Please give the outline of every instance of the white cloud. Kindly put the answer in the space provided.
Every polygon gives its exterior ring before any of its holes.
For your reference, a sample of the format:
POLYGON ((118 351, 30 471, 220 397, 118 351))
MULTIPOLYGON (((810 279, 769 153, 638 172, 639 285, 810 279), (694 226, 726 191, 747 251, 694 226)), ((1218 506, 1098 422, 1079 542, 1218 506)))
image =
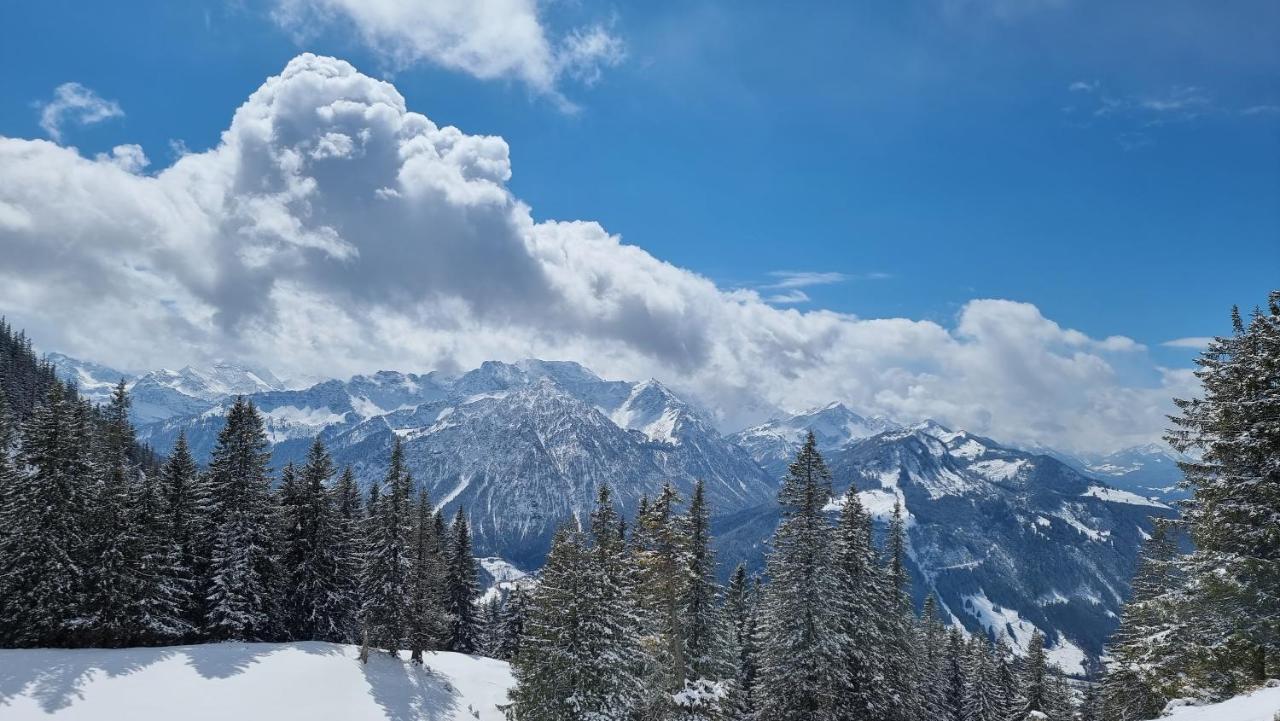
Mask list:
POLYGON ((100 162, 106 162, 114 164, 127 172, 136 173, 147 167, 150 163, 141 146, 134 144, 116 145, 110 153, 99 153, 94 158, 100 162))
POLYGON ((1173 392, 1185 393, 1194 379, 1150 366, 1142 346, 1123 336, 1098 339, 1054 323, 1028 303, 973 299, 960 310, 953 326, 906 318, 862 319, 831 311, 774 308, 755 290, 723 290, 705 277, 662 261, 589 221, 538 221, 506 185, 511 173, 507 143, 499 137, 466 134, 408 110, 397 89, 332 58, 301 55, 238 108, 218 147, 184 155, 159 172, 142 176, 121 165, 129 150, 94 159, 43 140, 0 139, 0 310, 48 347, 123 367, 144 368, 230 357, 268 366, 286 376, 337 375, 386 368, 413 370, 468 368, 488 359, 548 358, 578 360, 611 377, 665 379, 722 412, 725 426, 740 425, 780 407, 803 407, 839 399, 870 412, 905 419, 928 417, 1003 439, 1103 450, 1157 438, 1173 392), (1120 369, 1144 364, 1153 381, 1135 385, 1120 369))
POLYGON ((337 24, 353 27, 363 42, 395 68, 425 61, 483 79, 513 78, 537 92, 553 98, 568 110, 574 106, 561 95, 559 85, 565 75, 588 85, 598 82, 603 68, 618 65, 625 56, 624 43, 601 24, 572 29, 555 39, 540 15, 537 0, 354 0, 277 0, 273 16, 280 25, 304 39, 321 27, 337 24))
POLYGON ((1163 346, 1177 348, 1204 349, 1214 339, 1210 337, 1184 337, 1166 341, 1160 344, 1163 346))
POLYGON ((839 283, 849 280, 845 273, 835 272, 791 271, 773 271, 769 275, 777 279, 775 282, 761 287, 768 289, 787 289, 839 283))
POLYGON ((78 83, 68 82, 55 88, 53 100, 38 105, 40 112, 40 125, 47 135, 57 141, 61 141, 63 126, 68 122, 83 125, 91 125, 111 118, 122 117, 124 113, 120 106, 114 101, 103 99, 92 90, 78 83))
POLYGON ((792 304, 807 303, 812 299, 803 291, 797 288, 788 291, 767 296, 765 300, 769 303, 774 304, 792 304))

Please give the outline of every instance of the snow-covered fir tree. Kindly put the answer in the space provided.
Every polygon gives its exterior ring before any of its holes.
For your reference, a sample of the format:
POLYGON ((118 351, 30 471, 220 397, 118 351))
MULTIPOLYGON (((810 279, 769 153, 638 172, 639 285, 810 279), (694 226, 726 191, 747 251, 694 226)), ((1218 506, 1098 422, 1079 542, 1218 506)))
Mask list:
POLYGON ((366 659, 368 648, 380 648, 395 653, 405 644, 410 602, 412 564, 411 551, 412 520, 409 507, 409 492, 411 480, 404 466, 403 449, 398 437, 393 447, 387 472, 383 484, 371 486, 365 528, 367 542, 361 579, 361 611, 362 637, 366 659))
POLYGON ((211 538, 208 602, 206 633, 212 639, 269 640, 282 636, 282 620, 278 603, 280 578, 276 562, 276 518, 268 471, 270 454, 261 416, 248 400, 240 396, 231 407, 212 453, 207 478, 206 510, 211 538))
POLYGON ((191 455, 185 433, 181 431, 162 469, 160 481, 164 502, 164 515, 173 559, 171 567, 175 585, 183 588, 181 616, 189 627, 188 638, 204 626, 204 607, 202 593, 205 587, 201 582, 201 570, 207 567, 207 559, 201 558, 199 540, 202 534, 199 479, 197 466, 191 455))
POLYGON ((517 657, 521 648, 527 614, 527 594, 519 585, 510 591, 501 606, 496 644, 493 650, 493 657, 509 661, 517 657))
POLYGON ((349 570, 342 555, 344 551, 337 543, 341 538, 338 528, 340 521, 329 483, 334 471, 332 462, 322 442, 317 438, 310 447, 305 464, 293 480, 293 489, 283 501, 282 564, 286 577, 284 611, 289 637, 303 640, 344 641, 351 623, 346 616, 349 606, 345 597, 343 574, 349 570))
POLYGON ((421 663, 423 651, 441 648, 449 629, 448 618, 444 605, 446 560, 441 552, 441 540, 437 536, 434 510, 426 490, 421 489, 414 510, 413 535, 413 566, 410 580, 409 643, 411 660, 421 663))
POLYGON ((878 571, 876 555, 872 542, 872 521, 863 508, 855 489, 851 487, 845 496, 835 534, 835 557, 831 572, 839 585, 839 592, 825 602, 836 612, 838 626, 832 630, 832 642, 840 645, 842 677, 839 682, 836 703, 846 717, 854 719, 889 718, 891 689, 884 675, 889 659, 884 616, 891 610, 883 582, 887 579, 878 571))
POLYGON ((479 595, 476 563, 471 550, 471 539, 468 521, 463 510, 460 506, 449 529, 449 537, 446 558, 446 571, 444 581, 444 602, 447 619, 445 646, 447 650, 463 653, 473 653, 479 650, 480 632, 480 622, 475 602, 479 595))
POLYGON ((758 635, 758 601, 759 595, 757 584, 748 577, 745 565, 739 562, 731 578, 726 592, 725 607, 732 630, 732 647, 737 653, 736 668, 731 703, 731 717, 739 719, 749 718, 756 710, 755 688, 757 679, 758 635))
POLYGON ((818 451, 815 436, 811 432, 791 465, 778 494, 783 519, 775 532, 766 566, 770 580, 764 592, 761 617, 761 652, 758 697, 760 721, 834 721, 842 716, 837 704, 849 678, 844 665, 846 647, 841 620, 832 603, 843 592, 833 565, 833 530, 822 512, 831 495, 831 475, 818 451))
POLYGON ((357 644, 361 638, 359 617, 360 605, 360 582, 363 557, 361 541, 363 537, 364 509, 352 469, 348 466, 343 470, 334 489, 335 519, 332 542, 342 570, 338 577, 338 591, 342 606, 341 616, 345 621, 343 632, 344 641, 357 644))

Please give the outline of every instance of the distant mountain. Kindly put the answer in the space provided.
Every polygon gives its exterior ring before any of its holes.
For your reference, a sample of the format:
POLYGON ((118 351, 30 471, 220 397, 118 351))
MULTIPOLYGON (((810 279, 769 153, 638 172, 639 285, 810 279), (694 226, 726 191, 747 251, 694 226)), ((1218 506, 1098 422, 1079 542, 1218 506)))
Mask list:
POLYGON ((46 353, 44 359, 53 365, 57 374, 61 380, 75 382, 83 396, 96 403, 104 403, 109 401, 113 390, 120 380, 125 380, 127 384, 137 377, 133 374, 124 372, 93 362, 76 359, 60 353, 46 353))
POLYGON ((1084 470, 1105 480, 1114 487, 1169 502, 1189 497, 1189 491, 1178 487, 1184 476, 1177 464, 1191 459, 1161 444, 1148 444, 1129 448, 1103 455, 1086 455, 1080 459, 1084 470))
MULTIPOLYGON (((603 380, 578 364, 529 360, 513 364, 490 362, 457 377, 436 373, 417 375, 386 371, 341 382, 329 381, 304 390, 266 391, 248 395, 263 414, 277 466, 301 459, 313 436, 323 437, 338 463, 352 466, 363 485, 383 477, 394 437, 403 441, 408 468, 447 512, 462 504, 470 514, 477 551, 531 567, 540 564, 556 525, 571 518, 585 519, 600 485, 608 483, 624 513, 633 513, 641 496, 654 496, 669 479, 687 498, 696 479, 706 480, 709 500, 718 513, 728 513, 770 502, 776 489, 750 455, 721 435, 703 413, 655 380, 636 383, 603 380)), ((194 452, 202 461, 212 448, 222 424, 221 403, 199 411, 139 426, 140 437, 162 451, 171 447, 179 431, 185 429, 194 452)))
POLYGON ((777 418, 734 434, 730 438, 749 453, 766 471, 772 479, 781 479, 809 431, 813 431, 820 450, 824 453, 844 446, 850 442, 902 427, 896 423, 883 417, 863 417, 837 402, 823 407, 803 411, 790 417, 777 418))
MULTIPOLYGON (((1101 653, 1103 641, 1117 623, 1139 545, 1151 528, 1151 517, 1173 515, 1168 506, 1132 493, 1112 488, 1050 456, 1019 451, 983 437, 927 422, 852 441, 826 453, 836 484, 830 512, 839 512, 845 490, 853 485, 862 504, 882 523, 901 502, 908 524, 910 564, 918 604, 928 592, 936 594, 947 611, 970 630, 1004 635, 1024 650, 1034 627, 1047 634, 1055 662, 1077 673, 1086 658, 1101 653)), ((765 550, 764 540, 777 522, 777 509, 767 507, 721 520, 716 530, 729 546, 752 553, 757 563, 765 550)))
MULTIPOLYGON (((232 366, 147 373, 131 381, 140 436, 163 453, 184 430, 199 460, 208 458, 232 395, 245 392, 262 413, 277 466, 302 459, 313 437, 323 437, 339 465, 351 465, 363 486, 383 477, 393 441, 402 440, 409 469, 447 514, 462 506, 470 515, 476 548, 501 573, 503 561, 529 570, 540 566, 555 527, 570 518, 585 519, 600 485, 609 483, 624 514, 632 516, 642 495, 654 496, 668 479, 687 497, 696 479, 706 480, 723 573, 742 558, 759 571, 778 520, 777 484, 806 433, 812 430, 835 475, 836 493, 828 507, 834 515, 850 485, 882 527, 897 502, 909 518, 910 564, 917 600, 936 593, 948 613, 971 630, 1005 635, 1023 648, 1035 627, 1049 636, 1054 660, 1073 671, 1102 650, 1102 641, 1116 625, 1141 540, 1151 529, 1151 517, 1175 513, 1157 492, 1130 480, 1162 466, 1155 448, 1087 460, 1021 450, 931 421, 905 426, 884 418, 863 416, 837 403, 770 421, 725 437, 704 411, 657 381, 604 380, 577 363, 526 360, 515 363, 487 362, 464 374, 382 372, 290 390, 270 374, 232 366)), ((97 380, 103 373, 82 364, 75 371, 97 380)))

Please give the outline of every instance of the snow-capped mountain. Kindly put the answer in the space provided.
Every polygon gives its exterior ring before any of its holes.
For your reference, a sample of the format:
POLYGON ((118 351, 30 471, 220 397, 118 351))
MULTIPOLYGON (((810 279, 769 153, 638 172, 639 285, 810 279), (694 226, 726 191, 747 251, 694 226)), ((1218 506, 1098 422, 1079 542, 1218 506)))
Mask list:
MULTIPOLYGON (((386 371, 341 382, 330 381, 297 391, 269 391, 248 395, 263 414, 277 465, 302 458, 313 436, 322 436, 339 464, 351 465, 364 484, 382 478, 394 439, 401 438, 409 470, 447 512, 461 505, 469 511, 477 550, 523 564, 539 564, 557 524, 572 518, 585 519, 600 485, 608 483, 624 512, 632 512, 643 495, 653 496, 670 480, 688 497, 697 478, 706 481, 709 500, 718 513, 731 513, 769 502, 776 490, 750 456, 719 433, 703 413, 655 380, 638 383, 603 380, 578 364, 529 360, 513 364, 490 362, 457 377, 436 373, 417 375, 386 371)), ((185 430, 197 458, 207 457, 222 423, 225 400, 195 413, 139 426, 140 437, 162 452, 170 448, 179 430, 185 430)))
POLYGON ((775 479, 781 478, 809 431, 813 431, 820 450, 826 452, 843 446, 854 440, 868 437, 900 427, 897 423, 879 416, 867 418, 853 412, 841 403, 834 402, 826 406, 807 410, 786 418, 777 418, 733 434, 730 438, 743 448, 775 479))
MULTIPOLYGON (((1151 516, 1173 515, 1168 505, 1102 483, 1049 456, 1009 448, 989 439, 929 421, 850 442, 825 454, 836 481, 836 496, 828 507, 833 513, 840 508, 845 490, 853 486, 862 504, 879 520, 885 521, 899 502, 907 519, 910 559, 917 602, 930 592, 936 594, 948 612, 971 630, 1005 635, 1017 646, 1024 649, 1035 627, 1047 634, 1055 662, 1078 673, 1085 658, 1101 653, 1103 641, 1116 624, 1132 573, 1138 546, 1151 529, 1151 516)), ((763 550, 751 542, 776 524, 776 508, 755 517, 745 515, 721 525, 721 536, 734 546, 763 550)))
POLYGON ((75 383, 84 397, 95 403, 104 403, 110 400, 112 392, 120 380, 125 380, 127 384, 137 377, 133 374, 117 370, 98 363, 77 359, 55 351, 44 355, 45 360, 53 365, 58 376, 63 380, 75 383))
POLYGON ((1170 502, 1188 497, 1189 492, 1177 486, 1184 476, 1177 464, 1191 459, 1162 444, 1153 443, 1124 449, 1106 455, 1085 455, 1080 458, 1080 463, 1084 470, 1095 476, 1105 479, 1109 485, 1145 496, 1153 496, 1163 501, 1170 502))
MULTIPOLYGON (((1131 473, 1153 453, 1078 462, 1078 467, 1050 455, 1015 449, 993 440, 928 421, 909 426, 857 413, 837 403, 771 421, 725 437, 705 412, 658 381, 604 380, 577 363, 526 360, 515 363, 488 362, 463 374, 382 372, 290 390, 271 374, 223 365, 214 372, 153 372, 132 380, 140 438, 163 453, 184 429, 198 458, 208 458, 232 395, 245 392, 263 414, 276 466, 302 459, 313 437, 323 437, 339 465, 350 465, 364 485, 383 477, 394 439, 403 441, 408 468, 447 514, 462 506, 470 515, 478 553, 536 570, 557 524, 587 515, 599 486, 608 482, 625 515, 671 480, 687 498, 696 479, 706 480, 723 570, 743 559, 759 569, 778 518, 776 485, 808 430, 812 430, 835 475, 837 495, 829 507, 834 514, 850 484, 873 515, 883 521, 900 502, 907 513, 916 597, 936 592, 950 614, 971 629, 1005 634, 1022 646, 1036 627, 1049 635, 1057 662, 1073 669, 1101 649, 1102 640, 1115 626, 1141 540, 1150 529, 1150 517, 1175 513, 1157 493, 1111 481, 1108 472, 1131 473)), ((98 379, 96 370, 77 365, 77 372, 98 379)))

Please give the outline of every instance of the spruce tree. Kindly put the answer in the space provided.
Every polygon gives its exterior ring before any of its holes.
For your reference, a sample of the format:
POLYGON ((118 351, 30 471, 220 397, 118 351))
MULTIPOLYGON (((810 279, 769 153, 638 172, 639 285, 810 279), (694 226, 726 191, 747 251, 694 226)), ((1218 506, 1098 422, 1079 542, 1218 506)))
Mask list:
POLYGON ((139 480, 130 515, 138 540, 135 595, 131 600, 131 615, 137 626, 131 643, 146 645, 174 643, 193 634, 194 627, 189 619, 194 589, 174 535, 161 481, 144 471, 139 480))
POLYGON ((895 501, 886 539, 887 567, 882 574, 887 580, 883 597, 888 607, 881 613, 885 652, 883 659, 883 674, 887 688, 887 718, 891 721, 913 721, 921 717, 924 711, 921 695, 922 678, 916 660, 920 652, 916 630, 917 619, 914 613, 910 584, 910 577, 906 566, 907 544, 907 527, 901 502, 895 501))
POLYGON ((998 682, 991 646, 984 637, 975 636, 970 639, 966 653, 964 674, 966 681, 963 709, 963 721, 1005 721, 998 682))
POLYGON ((843 630, 838 613, 833 612, 832 601, 841 595, 840 583, 833 569, 833 531, 822 510, 831 496, 831 475, 817 449, 815 437, 810 433, 783 481, 778 495, 783 519, 775 532, 767 564, 770 580, 764 595, 761 622, 762 652, 758 690, 761 721, 826 721, 839 718, 838 700, 847 683, 843 630))
POLYGON ((582 532, 573 524, 564 524, 556 530, 537 585, 530 594, 527 618, 519 651, 512 664, 512 673, 516 683, 509 693, 511 703, 505 710, 510 721, 586 721, 595 710, 580 696, 582 665, 601 665, 601 660, 584 656, 581 630, 588 601, 584 569, 590 558, 582 532))
POLYGON ((841 590, 827 602, 837 613, 839 626, 833 641, 841 644, 843 678, 840 686, 837 706, 851 719, 876 719, 889 717, 891 713, 890 687, 883 672, 889 665, 889 650, 885 635, 888 615, 899 610, 891 605, 887 578, 878 571, 871 537, 872 521, 863 509, 855 488, 851 486, 846 494, 836 530, 834 571, 841 590))
POLYGON ((953 625, 949 629, 947 638, 944 667, 945 671, 943 693, 943 715, 939 717, 939 721, 965 721, 965 700, 968 683, 965 659, 967 647, 959 628, 953 625))
POLYGON ((271 640, 282 636, 278 601, 280 579, 275 560, 276 540, 275 508, 270 489, 268 444, 261 417, 251 402, 239 396, 229 411, 212 453, 208 472, 206 510, 212 535, 210 558, 210 585, 208 596, 207 635, 216 640, 271 640))
POLYGON ((344 595, 343 575, 348 569, 338 544, 340 522, 328 484, 334 470, 329 454, 318 437, 309 450, 305 465, 297 476, 289 504, 284 506, 283 561, 287 579, 284 609, 291 638, 303 640, 344 641, 348 633, 347 600, 344 595))
POLYGON ((520 586, 516 586, 508 594, 502 605, 499 617, 498 641, 493 654, 495 658, 508 661, 515 659, 519 654, 524 634, 524 627, 527 616, 527 597, 525 592, 520 586))
POLYGON ((445 645, 448 650, 461 653, 474 653, 478 651, 480 625, 475 605, 479 592, 475 560, 471 551, 471 541, 468 522, 460 506, 449 529, 449 542, 446 560, 445 593, 445 609, 448 623, 445 645))
POLYGON ((0 522, 7 530, 5 546, 0 553, 0 631, 5 645, 20 647, 63 645, 72 639, 72 622, 80 615, 79 595, 83 588, 79 523, 83 519, 85 500, 81 497, 88 479, 72 456, 82 451, 72 445, 78 440, 72 430, 75 401, 60 383, 54 383, 23 424, 18 459, 26 470, 12 479, 0 522))
POLYGON ((352 469, 348 466, 343 471, 333 491, 335 507, 335 525, 333 533, 333 544, 341 569, 338 578, 338 591, 341 603, 342 641, 349 643, 358 643, 361 637, 359 620, 360 598, 360 582, 363 554, 361 542, 364 519, 364 509, 352 469))
POLYGON ((917 630, 918 644, 921 650, 919 660, 921 679, 920 692, 921 718, 932 719, 946 719, 948 715, 946 690, 947 686, 947 631, 940 614, 936 597, 931 594, 925 600, 919 625, 917 630))
POLYGON ((1280 664, 1280 525, 1275 519, 1280 518, 1280 290, 1270 294, 1267 311, 1255 310, 1246 325, 1237 309, 1232 311, 1232 335, 1214 339, 1195 361, 1203 397, 1175 400, 1179 410, 1167 439, 1175 449, 1199 459, 1179 463, 1192 494, 1182 513, 1195 549, 1182 564, 1187 574, 1182 653, 1193 684, 1213 693, 1229 694, 1267 678, 1280 664))
POLYGON ((736 671, 732 702, 732 718, 749 718, 756 710, 755 690, 759 651, 757 643, 758 623, 758 590, 753 582, 748 578, 745 565, 739 563, 732 576, 726 594, 725 608, 729 618, 733 634, 733 647, 737 654, 736 671))
POLYGON ((190 628, 187 634, 191 638, 203 625, 203 603, 199 593, 206 587, 200 582, 200 570, 206 565, 200 555, 201 515, 198 472, 196 464, 190 453, 185 431, 180 431, 174 446, 161 472, 161 492, 163 496, 163 512, 171 545, 173 581, 180 589, 181 617, 190 628))
POLYGON ((1021 678, 1022 696, 1024 700, 1021 708, 1016 716, 1016 721, 1022 721, 1029 718, 1034 718, 1033 714, 1039 713, 1048 716, 1052 710, 1050 702, 1051 691, 1049 687, 1051 680, 1048 673, 1044 637, 1037 628, 1033 633, 1028 645, 1028 651, 1023 663, 1023 670, 1021 678))
POLYGON ((733 652, 729 643, 729 627, 719 602, 720 588, 715 577, 716 563, 710 535, 710 510, 706 501, 704 482, 698 481, 695 486, 687 517, 686 569, 681 612, 684 618, 684 656, 687 662, 687 677, 692 680, 703 679, 714 683, 729 681, 734 675, 733 652))
POLYGON ((413 539, 413 564, 411 584, 409 643, 412 661, 421 663, 423 651, 440 648, 448 632, 448 621, 443 601, 445 585, 445 560, 440 551, 440 540, 436 535, 433 508, 426 490, 421 489, 417 501, 414 516, 413 539))
POLYGON ((389 467, 380 492, 377 485, 371 486, 368 518, 366 523, 368 540, 361 579, 362 598, 361 619, 365 646, 385 649, 394 654, 403 646, 408 628, 412 565, 411 546, 412 520, 409 511, 409 490, 411 481, 404 466, 403 449, 397 437, 393 447, 389 467))
POLYGON ((669 714, 672 696, 681 691, 690 677, 685 611, 686 591, 691 581, 688 519, 676 512, 681 500, 673 484, 666 482, 657 498, 644 506, 633 534, 634 560, 639 608, 648 637, 647 646, 652 659, 645 684, 652 694, 646 701, 646 714, 654 719, 669 714))

